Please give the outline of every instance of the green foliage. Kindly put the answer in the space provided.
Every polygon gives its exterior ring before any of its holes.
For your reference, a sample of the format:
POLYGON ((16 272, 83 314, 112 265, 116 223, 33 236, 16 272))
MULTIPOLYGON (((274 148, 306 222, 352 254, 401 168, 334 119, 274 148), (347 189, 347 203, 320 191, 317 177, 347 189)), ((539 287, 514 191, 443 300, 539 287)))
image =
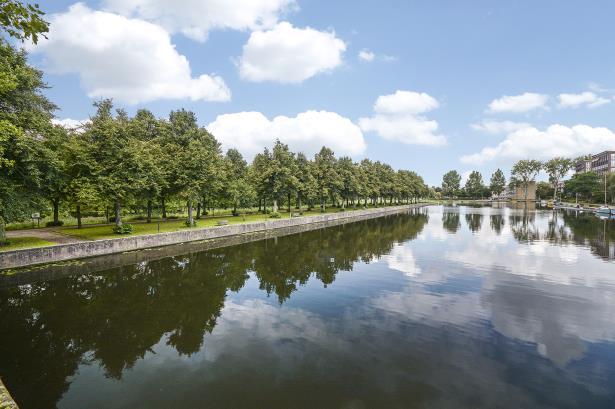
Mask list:
POLYGON ((117 234, 122 235, 132 234, 134 229, 133 225, 129 224, 124 224, 120 225, 117 225, 112 228, 113 233, 117 234))
POLYGON ((537 198, 543 199, 547 199, 548 198, 553 197, 554 191, 554 190, 553 186, 549 183, 541 181, 537 183, 536 188, 537 188, 536 192, 537 198))
POLYGON ((483 183, 482 175, 477 171, 471 172, 465 185, 465 192, 467 196, 474 198, 478 198, 483 196, 485 191, 485 187, 483 183))
POLYGON ((442 184, 442 194, 448 197, 452 197, 456 196, 459 192, 460 187, 461 177, 456 170, 452 170, 444 174, 442 184))
POLYGON ((48 32, 48 23, 42 17, 44 14, 37 4, 25 4, 16 0, 2 0, 0 3, 0 28, 10 35, 10 36, 23 41, 29 38, 35 45, 38 41, 38 36, 48 32))
POLYGON ((45 223, 45 226, 48 227, 59 226, 63 226, 64 224, 65 223, 61 220, 57 220, 59 221, 49 221, 45 223))
POLYGON ((553 199, 556 199, 557 190, 559 183, 574 166, 574 161, 568 158, 556 157, 544 163, 544 169, 549 176, 549 182, 551 183, 553 199))
POLYGON ((594 171, 574 174, 571 179, 565 182, 564 187, 566 193, 571 196, 577 195, 582 199, 591 200, 594 195, 599 197, 600 187, 600 178, 594 171))
POLYGON ((491 176, 490 184, 489 188, 493 195, 498 195, 503 192, 506 185, 506 182, 504 174, 501 169, 497 169, 491 176))
POLYGON ((269 218, 271 218, 278 219, 282 217, 280 213, 278 212, 272 212, 269 214, 269 218))
POLYGON ((517 186, 523 188, 525 193, 525 197, 527 200, 528 192, 528 188, 529 184, 535 180, 543 165, 540 161, 534 160, 521 160, 514 164, 511 173, 511 183, 513 183, 517 186))

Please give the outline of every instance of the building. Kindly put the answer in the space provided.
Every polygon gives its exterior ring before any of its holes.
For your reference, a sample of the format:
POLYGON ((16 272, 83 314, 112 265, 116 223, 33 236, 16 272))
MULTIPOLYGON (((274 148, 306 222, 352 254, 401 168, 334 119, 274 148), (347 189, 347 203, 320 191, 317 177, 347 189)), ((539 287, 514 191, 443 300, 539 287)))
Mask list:
MULTIPOLYGON (((520 186, 515 188, 510 188, 507 186, 503 192, 499 195, 493 197, 492 200, 505 200, 522 201, 526 200, 525 195, 525 190, 524 186, 520 186)), ((527 195, 527 201, 536 201, 536 189, 537 187, 536 182, 529 182, 528 186, 527 195)))
POLYGON ((615 151, 605 151, 598 154, 592 156, 591 159, 583 160, 579 161, 576 165, 576 173, 582 173, 592 171, 600 175, 607 173, 611 173, 615 172, 615 151))

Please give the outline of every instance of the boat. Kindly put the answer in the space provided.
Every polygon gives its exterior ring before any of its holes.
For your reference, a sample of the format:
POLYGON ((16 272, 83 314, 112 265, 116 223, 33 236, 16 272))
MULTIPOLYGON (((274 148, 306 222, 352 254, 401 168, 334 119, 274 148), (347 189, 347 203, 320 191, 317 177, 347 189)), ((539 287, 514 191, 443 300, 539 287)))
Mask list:
POLYGON ((596 213, 603 215, 608 215, 615 214, 615 211, 609 207, 607 206, 602 206, 596 210, 596 213))

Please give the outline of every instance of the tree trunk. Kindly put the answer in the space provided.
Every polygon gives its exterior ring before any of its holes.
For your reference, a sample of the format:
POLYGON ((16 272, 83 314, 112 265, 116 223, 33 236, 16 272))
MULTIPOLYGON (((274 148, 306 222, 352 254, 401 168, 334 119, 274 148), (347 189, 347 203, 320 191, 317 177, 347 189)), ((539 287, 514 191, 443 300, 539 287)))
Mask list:
POLYGON ((288 206, 287 206, 288 208, 289 218, 291 214, 291 193, 289 192, 287 196, 288 202, 288 206))
POLYGON ((107 205, 105 208, 105 223, 109 223, 109 208, 107 205))
POLYGON ((197 203, 197 207, 196 218, 197 220, 201 218, 201 202, 199 202, 197 203))
POLYGON ((554 186, 554 190, 553 201, 555 202, 557 199, 557 192, 559 181, 557 180, 555 180, 554 186))
POLYGON ((259 198, 258 203, 258 212, 261 212, 262 208, 262 198, 259 198))
POLYGON ((152 215, 152 201, 153 200, 149 199, 147 201, 147 223, 151 223, 152 215))
POLYGON ((166 220, 167 216, 166 210, 165 197, 161 198, 161 202, 162 218, 164 220, 166 220))
POLYGON ((58 225, 59 223, 59 199, 55 198, 57 199, 52 200, 53 206, 53 219, 54 225, 58 225))
POLYGON ((273 201, 272 212, 274 213, 278 211, 278 206, 277 199, 273 199, 273 201))
POLYGON ((121 206, 120 199, 118 198, 116 198, 115 203, 115 224, 117 227, 121 227, 122 226, 121 211, 121 206))
POLYGON ((188 211, 188 223, 189 227, 193 227, 194 226, 193 211, 192 201, 190 200, 189 199, 187 203, 188 211))
POLYGON ((6 242, 7 240, 6 241, 5 223, 4 219, 0 216, 0 244, 2 244, 6 242))
POLYGON ((234 201, 233 206, 233 213, 234 215, 237 214, 237 201, 234 201))
POLYGON ((82 226, 81 208, 79 204, 78 205, 77 203, 76 208, 77 227, 79 230, 82 226))
POLYGON ((300 209, 298 210, 301 211, 301 195, 300 191, 297 195, 297 198, 296 209, 300 209))

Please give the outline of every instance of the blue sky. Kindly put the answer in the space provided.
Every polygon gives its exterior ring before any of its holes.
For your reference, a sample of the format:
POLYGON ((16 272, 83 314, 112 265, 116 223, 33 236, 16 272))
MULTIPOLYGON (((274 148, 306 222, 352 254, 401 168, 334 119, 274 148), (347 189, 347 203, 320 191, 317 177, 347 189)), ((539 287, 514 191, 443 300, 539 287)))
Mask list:
POLYGON ((200 123, 211 129, 225 147, 238 147, 248 158, 278 136, 293 148, 310 154, 324 143, 358 160, 367 157, 421 173, 429 184, 440 184, 442 174, 452 168, 464 173, 478 169, 486 180, 497 166, 508 171, 512 162, 525 158, 545 159, 557 155, 574 156, 615 147, 615 27, 612 23, 615 7, 612 1, 385 1, 245 0, 218 2, 207 0, 105 0, 84 2, 56 1, 41 5, 52 25, 48 40, 30 48, 32 63, 45 70, 49 96, 60 108, 58 119, 84 120, 93 113, 91 102, 101 97, 111 97, 130 112, 145 107, 161 117, 180 107, 196 111, 200 123))

